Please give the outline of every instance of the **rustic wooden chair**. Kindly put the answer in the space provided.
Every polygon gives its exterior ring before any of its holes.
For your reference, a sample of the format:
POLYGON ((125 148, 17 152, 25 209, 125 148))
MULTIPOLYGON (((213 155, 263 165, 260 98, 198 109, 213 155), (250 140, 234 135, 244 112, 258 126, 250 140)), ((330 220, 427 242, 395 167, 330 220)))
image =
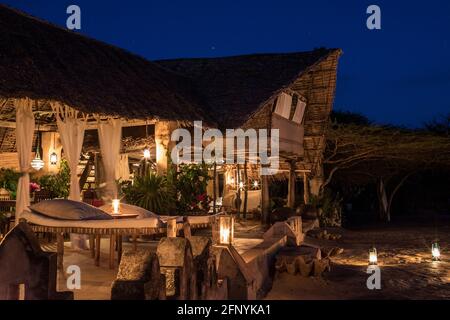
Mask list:
POLYGON ((20 285, 24 285, 24 300, 73 300, 73 292, 68 291, 64 292, 57 292, 56 288, 57 280, 57 254, 53 252, 44 252, 41 248, 37 239, 30 227, 26 222, 21 222, 14 227, 0 243, 0 300, 19 300, 20 285))

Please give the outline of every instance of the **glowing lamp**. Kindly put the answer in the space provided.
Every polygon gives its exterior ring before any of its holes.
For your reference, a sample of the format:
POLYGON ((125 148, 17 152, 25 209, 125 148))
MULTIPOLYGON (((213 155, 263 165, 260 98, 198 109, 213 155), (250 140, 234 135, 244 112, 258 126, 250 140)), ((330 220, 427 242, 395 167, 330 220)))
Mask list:
POLYGON ((257 180, 256 179, 253 183, 253 186, 256 190, 259 186, 259 184, 257 180))
POLYGON ((219 219, 219 244, 224 245, 231 245, 233 241, 234 233, 234 218, 231 216, 220 216, 219 219))
POLYGON ((239 182, 239 187, 241 190, 244 189, 244 183, 243 182, 239 182))
POLYGON ((440 251, 438 243, 437 242, 432 244, 432 260, 435 261, 439 261, 440 259, 440 251))
POLYGON ((112 203, 113 214, 119 214, 120 212, 120 199, 114 199, 113 198, 112 203))
POLYGON ((377 251, 375 247, 373 247, 373 248, 369 250, 369 265, 377 265, 377 251))
POLYGON ((50 164, 53 165, 57 165, 58 157, 56 153, 54 151, 52 154, 51 152, 50 159, 50 164))
POLYGON ((143 151, 143 156, 145 160, 150 160, 151 155, 150 153, 150 149, 147 147, 145 147, 143 151))
POLYGON ((41 170, 44 166, 44 162, 41 158, 39 152, 39 150, 36 154, 35 158, 31 161, 31 167, 37 171, 41 170))

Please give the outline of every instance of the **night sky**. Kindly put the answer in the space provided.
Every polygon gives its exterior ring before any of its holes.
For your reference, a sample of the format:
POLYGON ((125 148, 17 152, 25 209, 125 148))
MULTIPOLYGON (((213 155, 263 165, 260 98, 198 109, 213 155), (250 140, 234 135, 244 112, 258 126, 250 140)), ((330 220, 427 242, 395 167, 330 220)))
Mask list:
POLYGON ((67 18, 66 7, 71 4, 80 5, 82 13, 82 26, 81 33, 128 50, 150 59, 190 57, 211 57, 255 53, 306 51, 319 47, 340 47, 345 52, 340 61, 335 108, 363 113, 376 122, 416 126, 420 126, 435 116, 450 113, 450 0, 410 1, 340 1, 330 0, 302 1, 266 0, 248 1, 215 0, 203 1, 190 0, 178 1, 169 0, 149 1, 78 0, 68 1, 42 0, 16 0, 1 2, 64 27, 67 18), (371 31, 366 28, 366 9, 371 3, 381 6, 382 29, 371 31))

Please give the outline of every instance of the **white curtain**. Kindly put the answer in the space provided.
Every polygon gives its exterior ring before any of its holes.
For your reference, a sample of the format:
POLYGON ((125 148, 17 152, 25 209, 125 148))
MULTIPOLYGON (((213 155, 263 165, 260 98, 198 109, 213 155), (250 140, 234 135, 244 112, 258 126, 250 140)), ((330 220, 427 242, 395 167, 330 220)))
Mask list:
POLYGON ((15 223, 17 224, 23 211, 30 205, 30 183, 29 172, 31 168, 32 147, 35 125, 34 116, 32 110, 32 101, 27 98, 25 99, 19 99, 16 104, 16 144, 21 175, 18 182, 16 201, 16 212, 15 223))
POLYGON ((84 134, 86 126, 86 116, 79 118, 79 112, 67 106, 56 105, 54 108, 57 122, 58 130, 60 134, 62 144, 64 151, 65 157, 68 162, 71 177, 70 182, 69 200, 81 201, 78 174, 78 166, 84 138, 84 134))
POLYGON ((126 181, 130 180, 130 174, 129 165, 128 154, 120 154, 119 159, 117 162, 115 175, 115 179, 118 180, 126 181))
MULTIPOLYGON (((78 173, 78 166, 84 138, 87 116, 83 115, 79 118, 79 112, 67 106, 63 106, 57 103, 52 105, 53 110, 54 110, 58 128, 60 135, 64 153, 70 169, 70 184, 69 199, 75 201, 81 201, 78 173)), ((73 249, 78 249, 83 250, 88 249, 87 242, 87 236, 85 235, 70 234, 71 243, 73 249)))
POLYGON ((98 129, 98 133, 105 175, 105 189, 104 196, 108 201, 117 197, 117 188, 115 180, 116 176, 116 167, 119 160, 120 153, 121 139, 122 124, 120 119, 113 119, 111 118, 105 121, 99 121, 98 129))

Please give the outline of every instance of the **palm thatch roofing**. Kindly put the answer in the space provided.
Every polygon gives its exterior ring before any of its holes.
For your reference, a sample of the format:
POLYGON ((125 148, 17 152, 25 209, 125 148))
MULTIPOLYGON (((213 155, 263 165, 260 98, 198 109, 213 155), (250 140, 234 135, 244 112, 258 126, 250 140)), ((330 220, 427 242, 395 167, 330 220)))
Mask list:
POLYGON ((242 125, 263 105, 274 96, 284 89, 289 87, 307 70, 326 58, 331 54, 336 53, 339 49, 322 49, 312 51, 276 54, 258 54, 216 58, 205 58, 162 60, 155 62, 164 68, 191 79, 193 83, 203 107, 222 128, 236 128, 242 125))
POLYGON ((145 59, 121 49, 86 37, 40 20, 0 4, 0 99, 28 97, 37 100, 52 100, 62 102, 80 111, 99 114, 115 115, 133 119, 154 118, 173 120, 193 120, 204 119, 205 116, 191 91, 189 81, 181 76, 172 73, 145 59))

